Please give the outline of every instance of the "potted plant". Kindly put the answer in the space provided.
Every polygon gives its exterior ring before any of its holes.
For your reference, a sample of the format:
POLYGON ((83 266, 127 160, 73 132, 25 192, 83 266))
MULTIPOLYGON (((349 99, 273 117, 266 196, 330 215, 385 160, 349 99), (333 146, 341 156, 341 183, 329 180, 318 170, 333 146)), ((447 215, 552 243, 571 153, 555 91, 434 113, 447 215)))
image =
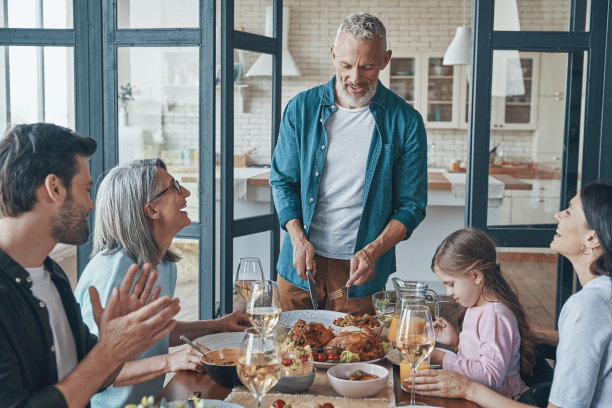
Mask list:
POLYGON ((134 96, 137 92, 136 88, 129 82, 125 84, 119 86, 118 98, 120 103, 119 120, 119 126, 128 126, 128 107, 130 102, 135 100, 134 96))

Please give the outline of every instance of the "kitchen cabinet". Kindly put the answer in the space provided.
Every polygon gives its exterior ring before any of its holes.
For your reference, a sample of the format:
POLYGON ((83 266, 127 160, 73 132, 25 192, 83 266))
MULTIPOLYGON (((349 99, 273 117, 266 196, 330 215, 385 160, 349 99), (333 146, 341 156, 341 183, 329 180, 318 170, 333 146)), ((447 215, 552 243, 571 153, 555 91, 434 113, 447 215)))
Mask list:
MULTIPOLYGON (((380 78, 383 84, 416 108, 422 115, 427 128, 467 128, 468 114, 468 67, 460 65, 442 65, 443 53, 418 52, 391 58, 388 69, 382 72, 380 78)), ((493 96, 491 102, 491 130, 534 130, 538 124, 539 68, 539 55, 535 53, 521 53, 521 67, 525 94, 514 96, 493 96)))
POLYGON ((406 57, 404 58, 392 58, 389 65, 389 69, 385 70, 388 76, 386 85, 395 93, 402 98, 409 104, 415 106, 415 103, 418 99, 419 94, 416 85, 417 74, 420 70, 416 66, 417 57, 406 57))
POLYGON ((381 73, 380 78, 384 85, 401 97, 421 113, 426 126, 430 128, 457 128, 459 111, 456 99, 459 92, 459 85, 456 66, 442 66, 442 53, 416 53, 394 57, 390 60, 389 67, 381 73))
POLYGON ((424 78, 424 87, 421 104, 423 111, 425 124, 430 128, 457 128, 459 111, 458 97, 459 91, 459 79, 457 74, 461 69, 453 65, 442 65, 443 57, 437 54, 422 54, 422 59, 424 78))
MULTIPOLYGON (((520 55, 522 75, 525 92, 523 95, 511 96, 491 96, 491 130, 535 130, 539 125, 538 116, 540 68, 539 64, 540 58, 538 53, 521 53, 520 55)), ((460 81, 461 81, 459 98, 460 104, 460 128, 467 128, 468 118, 469 91, 468 80, 468 66, 461 66, 460 81)))
MULTIPOLYGON (((165 112, 180 112, 189 111, 195 115, 197 106, 186 106, 187 101, 197 101, 199 98, 199 73, 198 64, 199 56, 198 52, 190 49, 187 50, 171 48, 164 51, 163 58, 164 67, 163 86, 163 99, 165 107, 165 112)), ((237 113, 242 113, 244 110, 244 93, 248 85, 244 84, 234 83, 234 108, 237 113)), ((218 99, 220 96, 220 85, 216 85, 217 95, 218 99)), ((237 78, 240 79, 241 71, 237 78)))
POLYGON ((554 214, 559 211, 560 195, 560 179, 526 179, 521 180, 532 185, 532 190, 505 190, 503 202, 499 210, 499 219, 497 224, 502 225, 537 224, 546 224, 555 223, 554 214))

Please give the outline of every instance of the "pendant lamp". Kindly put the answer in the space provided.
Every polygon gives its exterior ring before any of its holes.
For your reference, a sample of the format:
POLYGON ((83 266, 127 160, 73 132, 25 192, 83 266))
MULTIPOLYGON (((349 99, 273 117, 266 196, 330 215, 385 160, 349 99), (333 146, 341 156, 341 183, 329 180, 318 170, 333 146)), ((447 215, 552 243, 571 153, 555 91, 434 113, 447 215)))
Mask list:
POLYGON ((469 64, 470 60, 470 53, 471 45, 470 47, 471 28, 466 26, 467 5, 465 0, 464 1, 464 11, 463 26, 457 28, 456 33, 445 53, 442 64, 445 65, 452 65, 469 64))

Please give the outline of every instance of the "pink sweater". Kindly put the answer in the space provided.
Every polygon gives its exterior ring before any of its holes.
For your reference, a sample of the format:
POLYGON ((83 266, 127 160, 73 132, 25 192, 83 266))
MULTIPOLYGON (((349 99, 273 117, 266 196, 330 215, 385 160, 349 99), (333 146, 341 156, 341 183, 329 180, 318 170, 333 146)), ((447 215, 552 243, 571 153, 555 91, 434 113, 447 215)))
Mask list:
POLYGON ((515 398, 527 389, 520 377, 520 336, 517 321, 512 311, 502 303, 496 302, 491 302, 481 306, 467 309, 459 339, 458 355, 447 353, 443 361, 443 368, 463 374, 476 381, 481 383, 510 398, 515 398))

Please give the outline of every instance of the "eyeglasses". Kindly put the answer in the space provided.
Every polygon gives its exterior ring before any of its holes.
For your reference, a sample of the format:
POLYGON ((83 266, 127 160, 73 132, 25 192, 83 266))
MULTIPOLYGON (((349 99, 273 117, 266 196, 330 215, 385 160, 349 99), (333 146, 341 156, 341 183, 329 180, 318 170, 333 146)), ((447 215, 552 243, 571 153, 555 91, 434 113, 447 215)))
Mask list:
POLYGON ((182 191, 181 187, 179 183, 176 179, 174 179, 169 187, 163 190, 152 199, 151 202, 155 200, 170 190, 174 190, 180 195, 182 195, 182 191))

